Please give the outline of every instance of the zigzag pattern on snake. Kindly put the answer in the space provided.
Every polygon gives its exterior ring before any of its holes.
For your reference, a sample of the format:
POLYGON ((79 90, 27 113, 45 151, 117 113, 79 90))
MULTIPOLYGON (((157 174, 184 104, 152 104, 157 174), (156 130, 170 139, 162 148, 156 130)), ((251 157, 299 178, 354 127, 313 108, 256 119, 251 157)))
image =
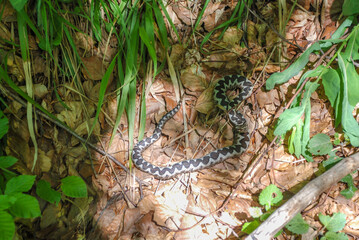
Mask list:
POLYGON ((138 142, 133 149, 132 154, 132 160, 136 167, 143 171, 148 173, 159 179, 169 179, 179 174, 189 172, 197 171, 201 169, 208 168, 223 161, 228 158, 242 153, 249 147, 249 134, 246 121, 242 114, 234 109, 241 101, 247 98, 251 95, 253 86, 251 82, 243 76, 237 75, 230 75, 224 77, 217 82, 214 91, 214 98, 220 108, 224 108, 228 113, 229 119, 233 125, 233 144, 230 146, 221 148, 211 152, 203 157, 181 161, 167 167, 156 166, 145 160, 142 156, 143 151, 160 138, 164 124, 177 113, 181 106, 181 100, 176 107, 162 117, 162 118, 158 123, 153 133, 153 135, 138 142), (232 100, 229 100, 226 93, 229 90, 239 89, 241 89, 239 95, 232 100))

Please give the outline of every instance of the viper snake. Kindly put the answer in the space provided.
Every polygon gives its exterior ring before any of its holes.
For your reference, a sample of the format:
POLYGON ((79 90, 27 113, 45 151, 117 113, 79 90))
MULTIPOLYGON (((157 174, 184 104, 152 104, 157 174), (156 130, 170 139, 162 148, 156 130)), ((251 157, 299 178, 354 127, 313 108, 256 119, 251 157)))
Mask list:
POLYGON ((145 160, 142 156, 143 151, 160 138, 164 124, 176 114, 180 108, 182 101, 180 101, 176 107, 163 116, 157 125, 153 133, 153 135, 138 142, 134 147, 132 153, 132 160, 136 167, 143 171, 148 173, 159 179, 169 179, 174 177, 179 174, 189 172, 197 171, 201 169, 208 168, 214 165, 222 162, 230 157, 243 153, 249 147, 249 134, 246 120, 240 112, 235 110, 235 107, 242 101, 251 95, 253 86, 251 82, 245 77, 238 75, 228 75, 219 80, 215 86, 214 91, 214 99, 218 106, 228 112, 229 119, 233 125, 232 129, 233 133, 233 144, 230 146, 221 148, 211 152, 203 157, 181 161, 167 167, 156 166, 145 160), (241 89, 240 93, 234 99, 230 100, 227 96, 227 91, 237 89, 241 89))

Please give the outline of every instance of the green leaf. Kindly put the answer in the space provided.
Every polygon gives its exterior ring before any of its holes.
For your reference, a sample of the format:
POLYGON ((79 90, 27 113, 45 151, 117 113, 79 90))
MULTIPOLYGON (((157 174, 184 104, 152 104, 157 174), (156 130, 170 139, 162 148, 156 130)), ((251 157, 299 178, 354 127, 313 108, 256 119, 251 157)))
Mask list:
POLYGON ((310 54, 314 51, 322 49, 321 48, 319 42, 317 42, 312 45, 303 53, 301 55, 294 63, 285 70, 283 72, 275 73, 270 76, 266 82, 266 89, 269 90, 273 89, 276 84, 281 84, 286 82, 294 76, 298 74, 306 65, 308 63, 310 54))
POLYGON ((323 240, 348 240, 348 236, 344 233, 340 232, 341 233, 331 232, 333 231, 328 231, 325 235, 325 236, 320 239, 323 240))
POLYGON ((7 209, 15 203, 16 199, 15 197, 7 195, 0 195, 0 210, 5 210, 7 209))
POLYGON ((8 168, 10 167, 18 161, 18 159, 12 156, 0 156, 0 168, 8 168))
POLYGON ((302 215, 298 213, 286 226, 287 229, 293 233, 298 234, 304 234, 308 232, 309 228, 309 224, 303 219, 302 215))
POLYGON ((25 0, 10 0, 10 2, 14 9, 18 12, 22 10, 27 2, 29 1, 25 0))
POLYGON ((28 175, 21 175, 12 178, 8 181, 6 185, 5 192, 6 195, 23 192, 26 192, 30 190, 34 183, 36 176, 28 175))
POLYGON ((58 204, 61 198, 61 194, 53 189, 51 188, 50 183, 44 180, 41 180, 37 182, 36 190, 36 194, 43 199, 51 203, 56 203, 56 205, 58 204))
POLYGON ((280 202, 283 198, 283 197, 282 193, 278 187, 273 184, 271 184, 265 188, 260 194, 259 199, 259 203, 264 206, 265 206, 266 210, 268 211, 271 207, 272 206, 280 202))
POLYGON ((340 79, 339 75, 337 71, 333 69, 329 69, 323 74, 322 79, 322 81, 326 96, 327 96, 330 102, 332 107, 335 108, 336 111, 340 110, 336 108, 336 102, 339 97, 341 87, 340 84, 340 79))
POLYGON ((342 11, 344 16, 348 16, 358 14, 359 12, 359 1, 357 0, 345 0, 343 4, 342 11))
POLYGON ((302 133, 303 127, 303 123, 300 119, 297 124, 293 127, 293 131, 290 137, 289 138, 288 149, 290 154, 295 154, 297 158, 301 158, 300 157, 302 150, 302 142, 301 140, 303 132, 302 133))
POLYGON ((315 135, 312 139, 311 138, 308 144, 308 151, 314 155, 325 155, 329 153, 332 149, 333 147, 331 142, 330 137, 325 134, 320 133, 320 134, 315 135))
POLYGON ((346 176, 340 180, 348 185, 348 188, 344 190, 343 190, 339 193, 342 194, 345 198, 350 199, 354 196, 355 192, 358 190, 355 185, 353 179, 351 175, 350 174, 346 176))
POLYGON ((319 219, 320 221, 328 231, 331 231, 336 232, 340 231, 344 228, 346 221, 346 215, 342 213, 334 213, 332 217, 324 215, 320 213, 319 214, 319 219))
POLYGON ((274 132, 274 135, 279 136, 277 135, 282 135, 284 134, 289 130, 296 124, 297 124, 304 112, 304 108, 301 106, 299 107, 297 107, 285 110, 280 116, 279 119, 278 124, 274 132))
POLYGON ((0 111, 1 115, 0 113, 1 116, 0 121, 0 140, 8 131, 9 126, 8 123, 8 119, 3 115, 2 111, 0 111))
POLYGON ((260 222, 257 220, 252 220, 254 221, 244 223, 242 227, 242 230, 241 231, 245 233, 250 234, 260 225, 260 222))
POLYGON ((327 171, 329 169, 342 159, 342 158, 336 155, 335 152, 336 151, 331 151, 328 153, 329 159, 323 162, 323 165, 327 171))
POLYGON ((26 218, 34 218, 42 215, 41 214, 41 213, 38 201, 36 198, 27 194, 19 193, 15 193, 17 194, 13 195, 16 199, 15 203, 9 208, 10 213, 17 217, 26 218))
POLYGON ((8 213, 4 211, 0 211, 0 239, 3 240, 12 240, 15 233, 15 225, 13 217, 8 213))
MULTIPOLYGON (((342 118, 342 124, 344 132, 349 136, 351 144, 356 147, 359 146, 359 126, 357 122, 354 118, 352 114, 352 112, 354 108, 349 102, 348 87, 348 77, 349 77, 346 70, 347 68, 346 63, 340 53, 338 53, 338 58, 339 66, 343 76, 342 75, 343 83, 343 92, 342 107, 343 111, 342 118)), ((356 91, 359 89, 353 89, 356 91)))
POLYGON ((105 98, 105 94, 111 74, 112 74, 116 61, 117 57, 117 55, 116 55, 111 62, 104 75, 101 81, 99 93, 99 100, 98 98, 96 113, 92 125, 88 134, 90 136, 96 125, 97 122, 98 124, 98 118, 101 111, 101 108, 105 98))
POLYGON ((61 188, 63 192, 66 196, 77 198, 80 198, 87 197, 87 188, 86 184, 83 180, 83 179, 77 176, 69 176, 61 180, 62 183, 61 188))

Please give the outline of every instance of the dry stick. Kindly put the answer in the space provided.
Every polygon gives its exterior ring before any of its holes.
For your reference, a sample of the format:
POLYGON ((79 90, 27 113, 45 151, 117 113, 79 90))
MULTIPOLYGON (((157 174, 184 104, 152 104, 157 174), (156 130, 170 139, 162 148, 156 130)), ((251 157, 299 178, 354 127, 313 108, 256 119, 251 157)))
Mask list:
POLYGON ((265 240, 270 239, 292 219, 296 214, 300 212, 316 199, 319 195, 342 179, 344 177, 359 168, 359 153, 356 153, 342 160, 330 169, 309 183, 301 190, 283 205, 279 208, 265 221, 253 232, 245 240, 265 240))
MULTIPOLYGON (((128 168, 124 166, 124 165, 111 155, 100 149, 80 136, 65 125, 63 123, 51 118, 41 111, 36 108, 35 109, 36 113, 40 115, 66 131, 76 138, 81 142, 91 148, 97 152, 110 159, 116 164, 119 166, 129 174, 132 175, 132 174, 128 168)), ((18 102, 24 106, 27 106, 26 102, 10 91, 4 88, 2 90, 4 91, 5 95, 6 96, 10 96, 16 100, 18 102)), ((136 177, 135 178, 138 183, 139 183, 140 195, 140 202, 143 197, 142 184, 147 185, 147 184, 136 177)), ((123 192, 124 194, 125 196, 125 192, 123 192)), ((135 203, 134 206, 136 206, 135 203)))

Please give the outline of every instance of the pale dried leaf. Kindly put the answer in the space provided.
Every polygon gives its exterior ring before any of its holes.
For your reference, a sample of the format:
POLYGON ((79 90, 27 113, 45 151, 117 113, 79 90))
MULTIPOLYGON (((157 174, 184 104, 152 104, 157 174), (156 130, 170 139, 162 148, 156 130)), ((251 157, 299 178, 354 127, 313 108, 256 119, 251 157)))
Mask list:
POLYGON ((198 98, 195 106, 195 110, 204 114, 207 114, 212 111, 215 106, 213 99, 213 93, 214 87, 210 87, 206 89, 205 89, 198 98))
POLYGON ((181 73, 181 81, 185 88, 187 88, 191 91, 202 91, 207 88, 207 84, 206 79, 204 74, 201 70, 201 68, 195 65, 191 65, 193 66, 188 67, 183 71, 181 73))

